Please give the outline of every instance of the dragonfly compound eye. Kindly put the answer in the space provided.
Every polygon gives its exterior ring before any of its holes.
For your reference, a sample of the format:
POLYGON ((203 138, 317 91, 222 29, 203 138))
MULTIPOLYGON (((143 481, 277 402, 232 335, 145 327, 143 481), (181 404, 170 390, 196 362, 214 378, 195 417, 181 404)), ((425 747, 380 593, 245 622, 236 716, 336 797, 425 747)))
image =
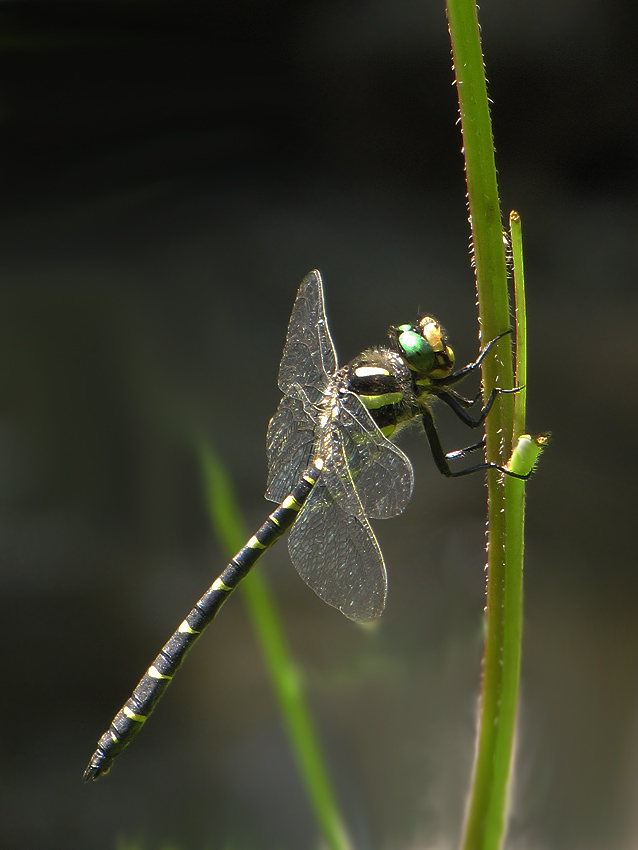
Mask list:
POLYGON ((396 338, 402 354, 409 367, 414 371, 422 373, 429 373, 435 365, 435 351, 431 344, 414 326, 408 325, 401 325, 396 328, 396 338))
POLYGON ((454 364, 454 355, 452 349, 447 344, 443 330, 438 322, 433 317, 425 316, 415 325, 402 325, 395 328, 396 339, 406 362, 413 371, 436 378, 445 377, 451 372, 454 364))

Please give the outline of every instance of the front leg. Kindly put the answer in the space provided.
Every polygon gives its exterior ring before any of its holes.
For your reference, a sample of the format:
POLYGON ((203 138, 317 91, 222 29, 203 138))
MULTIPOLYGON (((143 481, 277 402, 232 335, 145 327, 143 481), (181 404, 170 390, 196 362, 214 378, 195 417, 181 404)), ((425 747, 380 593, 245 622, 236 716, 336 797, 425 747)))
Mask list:
POLYGON ((462 380, 469 374, 477 370, 487 354, 499 339, 513 332, 511 328, 495 337, 482 348, 476 360, 444 378, 433 378, 431 382, 433 386, 447 387, 462 380))

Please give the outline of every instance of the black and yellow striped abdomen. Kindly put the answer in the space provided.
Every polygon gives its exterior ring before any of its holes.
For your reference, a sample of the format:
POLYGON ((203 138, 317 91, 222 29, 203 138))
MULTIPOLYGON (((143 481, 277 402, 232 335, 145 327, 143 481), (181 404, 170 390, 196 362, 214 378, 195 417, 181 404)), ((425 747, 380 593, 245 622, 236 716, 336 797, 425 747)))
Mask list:
POLYGON ((278 540, 293 524, 321 474, 322 461, 317 459, 305 472, 290 494, 274 511, 240 551, 232 559, 221 574, 199 600, 162 649, 140 681, 129 699, 116 715, 109 728, 100 739, 96 749, 83 775, 85 781, 95 780, 109 771, 115 758, 123 751, 138 733, 160 699, 192 646, 215 617, 222 605, 264 552, 278 540))

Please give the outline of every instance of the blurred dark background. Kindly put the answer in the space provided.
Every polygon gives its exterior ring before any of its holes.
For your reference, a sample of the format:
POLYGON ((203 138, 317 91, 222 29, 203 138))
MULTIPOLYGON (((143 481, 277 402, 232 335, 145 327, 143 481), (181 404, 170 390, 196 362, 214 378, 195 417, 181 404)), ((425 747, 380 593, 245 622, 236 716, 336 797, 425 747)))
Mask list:
MULTIPOLYGON (((386 328, 430 309, 445 322, 460 363, 476 356, 477 331, 461 147, 443 1, 246 3, 50 2, 0 6, 1 285, 0 304, 0 560, 2 644, 1 843, 3 848, 154 848, 313 848, 319 843, 242 600, 234 597, 192 656, 148 726, 107 779, 85 788, 80 775, 99 737, 165 639, 227 560, 205 519, 198 465, 175 425, 185 416, 197 423, 222 453, 250 527, 266 516, 264 431, 278 401, 277 368, 296 288, 314 266, 323 272, 329 319, 341 361, 385 337, 386 328)), ((523 217, 529 309, 529 429, 553 431, 554 439, 528 491, 525 642, 516 776, 508 847, 518 850, 611 850, 638 847, 638 613, 635 545, 636 298, 636 7, 633 2, 485 0, 481 14, 504 215, 514 206, 523 217)), ((482 477, 448 482, 436 473, 424 437, 415 432, 402 441, 417 471, 414 498, 402 518, 375 525, 388 565, 390 589, 386 614, 374 632, 361 630, 318 600, 295 573, 281 544, 259 566, 275 588, 356 850, 452 848, 458 839, 472 760, 482 641, 485 492, 482 477)), ((446 447, 465 445, 468 434, 442 409, 439 420, 446 447)))

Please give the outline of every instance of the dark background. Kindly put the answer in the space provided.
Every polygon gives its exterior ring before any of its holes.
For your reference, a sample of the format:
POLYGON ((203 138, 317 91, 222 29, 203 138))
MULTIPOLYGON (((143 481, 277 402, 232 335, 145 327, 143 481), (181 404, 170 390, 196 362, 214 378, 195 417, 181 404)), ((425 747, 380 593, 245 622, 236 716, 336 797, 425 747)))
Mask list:
MULTIPOLYGON (((332 333, 342 362, 384 337, 386 328, 428 309, 445 321, 460 364, 476 356, 477 332, 460 139, 443 1, 271 3, 3 3, 0 9, 1 218, 0 227, 0 571, 2 616, 1 844, 3 848, 123 848, 136 839, 146 848, 313 848, 319 843, 242 600, 234 598, 192 656, 147 728, 104 781, 85 788, 80 776, 97 740, 155 653, 227 560, 207 523, 196 461, 174 425, 186 410, 222 453, 250 526, 264 519, 265 429, 278 401, 277 368, 296 288, 308 269, 322 269, 332 333)), ((529 308, 529 429, 553 431, 553 442, 528 490, 525 639, 516 777, 508 847, 520 850, 613 850, 638 844, 638 623, 634 482, 636 478, 636 10, 633 2, 485 0, 482 21, 504 215, 514 206, 523 216, 529 308)), ((451 848, 458 839, 472 762, 482 640, 485 491, 482 477, 448 482, 436 473, 423 436, 415 432, 401 442, 416 466, 416 492, 403 517, 375 525, 388 565, 390 589, 386 614, 374 632, 361 630, 318 600, 296 575, 281 544, 259 566, 275 588, 355 848, 451 848)), ((444 409, 438 417, 446 447, 464 445, 469 437, 444 409)))

